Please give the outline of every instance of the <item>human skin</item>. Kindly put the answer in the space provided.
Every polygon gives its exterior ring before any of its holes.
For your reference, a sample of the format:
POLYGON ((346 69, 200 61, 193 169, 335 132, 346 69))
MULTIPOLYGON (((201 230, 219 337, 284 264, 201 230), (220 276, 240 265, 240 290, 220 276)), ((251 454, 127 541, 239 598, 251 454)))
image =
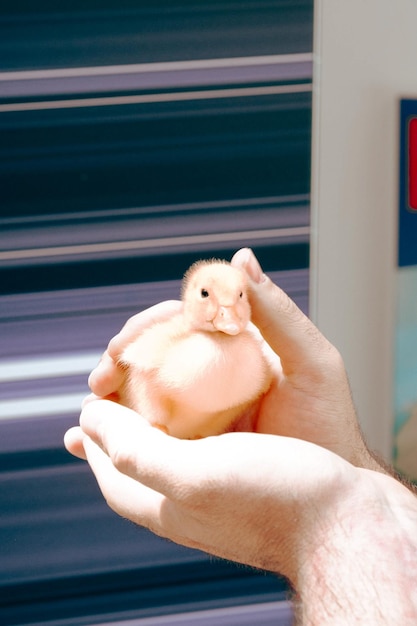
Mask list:
POLYGON ((277 359, 274 383, 267 396, 251 410, 249 432, 234 432, 195 441, 178 440, 156 429, 136 413, 105 397, 115 399, 124 373, 117 367, 117 356, 133 335, 154 320, 164 318, 182 305, 175 302, 165 303, 132 318, 120 334, 112 340, 98 368, 92 374, 89 381, 94 395, 84 404, 79 426, 66 434, 65 443, 70 452, 88 461, 107 502, 117 513, 178 543, 286 576, 298 595, 297 612, 300 623, 309 625, 382 624, 415 624, 417 620, 417 500, 411 491, 385 472, 368 451, 359 430, 342 358, 287 296, 264 275, 251 251, 238 251, 232 262, 246 270, 250 279, 250 298, 253 320, 272 349, 280 356, 281 365, 277 359))
MULTIPOLYGON (((255 432, 280 435, 302 439, 324 447, 336 453, 357 466, 384 471, 367 449, 358 424, 345 369, 341 356, 287 295, 264 274, 251 250, 242 249, 233 256, 232 264, 245 270, 249 278, 249 293, 253 322, 260 330, 265 340, 280 358, 276 360, 274 381, 269 391, 260 404, 253 407, 250 429, 255 432)), ((117 391, 122 384, 126 373, 116 364, 124 348, 139 332, 156 321, 167 319, 182 308, 180 301, 166 301, 131 318, 119 334, 112 339, 98 366, 90 375, 89 384, 94 396, 118 400, 117 391)))

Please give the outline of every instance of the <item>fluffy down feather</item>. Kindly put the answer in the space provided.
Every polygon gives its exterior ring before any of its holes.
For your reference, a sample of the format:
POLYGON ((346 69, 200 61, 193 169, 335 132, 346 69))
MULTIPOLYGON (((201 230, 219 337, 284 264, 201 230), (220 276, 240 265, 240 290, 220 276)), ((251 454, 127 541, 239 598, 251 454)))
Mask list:
POLYGON ((138 336, 123 352, 119 363, 126 369, 126 381, 121 393, 121 402, 138 412, 154 425, 177 437, 190 439, 203 437, 227 431, 249 406, 267 390, 271 382, 271 369, 258 332, 250 322, 250 308, 247 292, 247 281, 245 273, 224 261, 213 260, 194 263, 184 276, 182 292, 183 309, 181 313, 166 321, 154 324, 138 336))

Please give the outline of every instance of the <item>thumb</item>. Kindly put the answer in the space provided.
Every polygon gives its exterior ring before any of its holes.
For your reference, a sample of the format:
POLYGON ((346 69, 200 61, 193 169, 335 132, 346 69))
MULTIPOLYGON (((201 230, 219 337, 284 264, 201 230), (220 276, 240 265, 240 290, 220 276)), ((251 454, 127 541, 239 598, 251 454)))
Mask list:
POLYGON ((259 263, 251 249, 245 248, 238 251, 233 257, 231 262, 235 267, 239 267, 245 271, 249 278, 249 296, 252 312, 252 321, 258 327, 266 341, 279 356, 285 373, 289 374, 293 371, 305 370, 312 366, 317 367, 333 347, 287 294, 270 280, 263 272, 259 263))

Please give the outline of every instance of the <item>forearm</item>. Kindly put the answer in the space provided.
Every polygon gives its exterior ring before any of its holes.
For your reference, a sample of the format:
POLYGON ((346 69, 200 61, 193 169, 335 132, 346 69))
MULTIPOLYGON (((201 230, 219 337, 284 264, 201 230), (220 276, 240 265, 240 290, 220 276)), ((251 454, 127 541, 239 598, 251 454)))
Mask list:
POLYGON ((414 497, 399 484, 398 489, 405 490, 398 499, 385 498, 385 488, 377 499, 364 490, 364 500, 359 499, 351 509, 342 507, 337 516, 327 528, 320 526, 300 562, 299 574, 296 586, 298 596, 295 604, 298 624, 304 626, 385 625, 400 624, 404 626, 411 626, 417 623, 417 504, 414 497))

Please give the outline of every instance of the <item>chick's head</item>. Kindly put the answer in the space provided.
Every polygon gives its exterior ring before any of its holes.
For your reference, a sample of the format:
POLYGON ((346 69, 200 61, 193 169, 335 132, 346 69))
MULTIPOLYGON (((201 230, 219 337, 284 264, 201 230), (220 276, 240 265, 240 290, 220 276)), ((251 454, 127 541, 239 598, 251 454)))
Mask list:
POLYGON ((226 261, 212 260, 214 261, 199 261, 191 266, 184 276, 182 292, 182 298, 184 305, 184 315, 186 322, 192 329, 213 332, 217 331, 232 335, 240 333, 247 325, 250 319, 251 312, 247 292, 247 278, 243 271, 233 267, 226 261))

